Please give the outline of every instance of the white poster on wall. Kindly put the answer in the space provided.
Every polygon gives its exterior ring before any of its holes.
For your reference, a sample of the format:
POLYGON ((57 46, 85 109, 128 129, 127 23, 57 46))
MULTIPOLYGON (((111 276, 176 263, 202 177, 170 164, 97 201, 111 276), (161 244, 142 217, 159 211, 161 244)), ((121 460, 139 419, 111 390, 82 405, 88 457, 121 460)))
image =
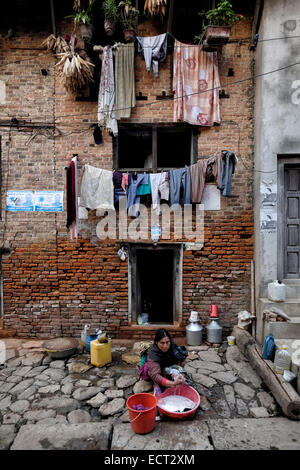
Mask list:
POLYGON ((18 190, 14 191, 7 191, 6 202, 6 211, 16 211, 14 212, 23 211, 30 212, 34 211, 34 195, 33 191, 23 190, 18 190))
POLYGON ((63 212, 63 191, 35 191, 35 211, 40 212, 63 212))

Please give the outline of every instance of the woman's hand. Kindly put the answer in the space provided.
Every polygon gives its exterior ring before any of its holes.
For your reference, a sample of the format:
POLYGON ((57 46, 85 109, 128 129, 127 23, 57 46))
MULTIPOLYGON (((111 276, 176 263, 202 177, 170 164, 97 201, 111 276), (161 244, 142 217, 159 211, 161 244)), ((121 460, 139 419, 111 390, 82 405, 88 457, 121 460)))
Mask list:
POLYGON ((174 385, 176 385, 183 384, 185 381, 185 379, 183 375, 181 374, 179 374, 174 380, 174 385))

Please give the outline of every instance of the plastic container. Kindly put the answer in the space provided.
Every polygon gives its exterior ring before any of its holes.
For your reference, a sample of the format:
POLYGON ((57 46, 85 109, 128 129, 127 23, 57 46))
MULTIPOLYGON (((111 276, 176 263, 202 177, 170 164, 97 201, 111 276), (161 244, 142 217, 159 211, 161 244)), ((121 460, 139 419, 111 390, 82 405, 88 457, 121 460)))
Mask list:
POLYGON ((90 345, 91 341, 96 340, 98 336, 99 335, 87 335, 86 338, 85 345, 86 351, 90 353, 90 345))
POLYGON ((168 388, 166 391, 159 395, 158 400, 157 406, 160 413, 169 417, 173 419, 180 420, 192 418, 196 412, 200 404, 200 397, 197 391, 192 387, 184 384, 168 388), (171 395, 180 395, 190 399, 195 403, 195 407, 191 410, 184 412, 178 413, 174 413, 166 410, 160 407, 160 401, 165 397, 171 395))
POLYGON ((227 339, 228 345, 234 345, 235 343, 235 337, 233 336, 228 336, 227 339))
POLYGON ((207 342, 219 344, 222 343, 222 328, 219 324, 218 322, 218 318, 213 318, 210 323, 206 326, 207 342))
POLYGON ((99 343, 98 339, 97 339, 90 342, 91 362, 91 364, 97 367, 102 367, 107 364, 112 362, 111 347, 111 340, 110 340, 106 343, 99 343))
POLYGON ((211 304, 210 307, 210 318, 218 318, 218 306, 215 304, 211 304))
POLYGON ((274 366, 275 372, 276 372, 283 375, 285 369, 286 370, 290 370, 291 362, 291 356, 287 349, 287 345, 283 345, 280 349, 276 351, 275 355, 274 366))
POLYGON ((202 327, 199 323, 198 317, 198 313, 192 310, 189 320, 190 323, 186 326, 186 338, 187 344, 193 346, 197 346, 201 345, 202 341, 202 332, 203 328, 202 327))
POLYGON ((280 281, 276 280, 268 284, 268 299, 273 301, 280 302, 284 302, 286 298, 286 288, 285 284, 280 281))
POLYGON ((85 324, 83 329, 81 333, 81 336, 80 345, 84 350, 85 346, 86 340, 88 330, 90 326, 87 324, 85 324))
POLYGON ((273 361, 274 360, 275 350, 275 345, 274 336, 271 334, 267 336, 265 340, 262 352, 262 358, 264 359, 273 361))
POLYGON ((154 429, 156 422, 156 413, 157 399, 154 395, 147 393, 138 393, 133 395, 128 398, 126 404, 129 411, 129 416, 132 429, 138 434, 145 434, 150 432, 154 429), (131 407, 134 405, 143 405, 148 410, 136 410, 131 407))

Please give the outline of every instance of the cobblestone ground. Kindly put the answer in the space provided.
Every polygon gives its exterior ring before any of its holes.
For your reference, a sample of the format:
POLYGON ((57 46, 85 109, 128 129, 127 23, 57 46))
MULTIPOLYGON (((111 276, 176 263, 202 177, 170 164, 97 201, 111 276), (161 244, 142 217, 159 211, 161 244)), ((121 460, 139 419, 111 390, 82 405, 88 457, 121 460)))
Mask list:
MULTIPOLYGON (((67 424, 97 422, 105 420, 112 423, 118 421, 129 422, 129 415, 126 405, 126 399, 135 392, 151 392, 152 388, 150 383, 139 380, 138 373, 137 357, 128 346, 112 345, 113 362, 105 367, 97 368, 90 364, 90 356, 86 353, 77 354, 66 360, 52 360, 42 349, 42 341, 6 339, 6 361, 0 365, 0 449, 9 449, 21 427, 27 424, 67 424)), ((188 346, 189 354, 185 369, 192 377, 194 386, 201 396, 201 403, 196 415, 198 419, 208 419, 250 417, 257 418, 281 415, 281 411, 272 396, 236 346, 228 346, 224 343, 215 348, 208 345, 188 346)))

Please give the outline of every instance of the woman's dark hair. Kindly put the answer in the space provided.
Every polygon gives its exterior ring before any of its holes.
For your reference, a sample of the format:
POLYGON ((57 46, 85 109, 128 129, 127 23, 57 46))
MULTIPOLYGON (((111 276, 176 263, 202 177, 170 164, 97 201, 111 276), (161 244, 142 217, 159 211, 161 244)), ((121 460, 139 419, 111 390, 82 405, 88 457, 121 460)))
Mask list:
POLYGON ((171 338, 170 333, 166 330, 162 328, 161 328, 156 331, 156 332, 154 340, 155 343, 159 342, 160 340, 166 336, 171 340, 171 338))

